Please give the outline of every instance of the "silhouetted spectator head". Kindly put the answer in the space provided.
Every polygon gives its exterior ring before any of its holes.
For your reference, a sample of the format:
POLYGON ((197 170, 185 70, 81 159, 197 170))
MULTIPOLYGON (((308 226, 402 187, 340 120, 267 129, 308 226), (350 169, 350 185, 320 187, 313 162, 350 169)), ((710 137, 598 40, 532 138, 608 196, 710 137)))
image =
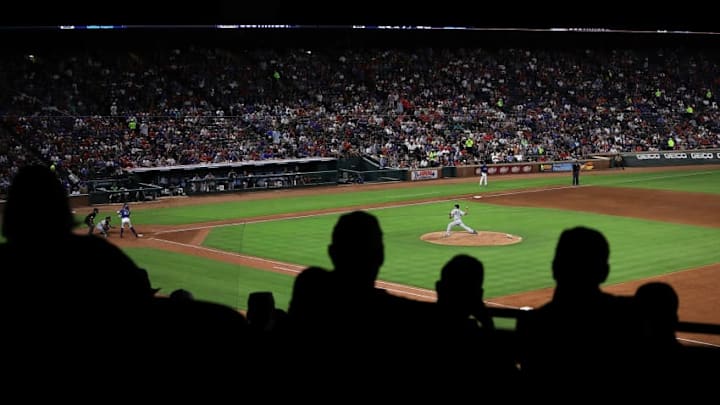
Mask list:
POLYGON ((134 267, 124 271, 123 277, 115 277, 113 286, 104 290, 106 294, 110 291, 116 292, 120 300, 130 299, 141 302, 153 297, 161 288, 153 288, 147 272, 144 268, 134 267))
POLYGON ((363 282, 369 282, 373 284, 384 261, 384 248, 382 231, 376 217, 366 211, 356 211, 341 215, 333 230, 331 243, 328 248, 328 252, 336 270, 351 278, 356 278, 363 282))
POLYGON ((251 327, 256 327, 260 329, 264 329, 270 326, 273 320, 275 311, 275 300, 272 292, 258 291, 250 294, 248 298, 247 309, 247 320, 251 327))
POLYGON ((67 193, 58 179, 56 174, 47 167, 39 165, 31 165, 20 168, 9 187, 7 200, 4 211, 2 233, 9 241, 36 240, 40 235, 50 238, 70 234, 76 223, 70 208, 67 193))
POLYGON ((194 300, 194 296, 193 295, 190 291, 183 289, 175 289, 177 290, 172 291, 169 297, 170 298, 174 300, 187 301, 194 300))
POLYGON ((606 280, 609 273, 609 245, 603 234, 596 230, 585 227, 576 227, 563 231, 558 241, 552 266, 554 279, 558 285, 589 286, 598 286, 606 280))
POLYGON ((442 305, 449 305, 459 309, 462 308, 471 311, 480 299, 481 302, 483 294, 484 268, 482 262, 471 256, 463 254, 458 254, 445 264, 441 271, 441 278, 436 283, 436 289, 438 297, 438 303, 442 305))
POLYGON ((635 293, 635 300, 641 320, 643 329, 643 333, 646 338, 653 338, 674 337, 676 328, 678 321, 678 314, 679 300, 677 294, 671 285, 663 282, 649 282, 640 286, 635 293))

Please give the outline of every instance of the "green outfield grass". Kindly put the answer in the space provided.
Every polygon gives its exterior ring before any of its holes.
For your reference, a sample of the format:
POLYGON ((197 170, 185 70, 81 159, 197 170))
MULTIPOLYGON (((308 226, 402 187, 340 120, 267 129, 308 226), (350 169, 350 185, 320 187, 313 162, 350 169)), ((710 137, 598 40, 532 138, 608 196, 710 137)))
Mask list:
MULTIPOLYGON (((610 283, 640 278, 720 261, 720 229, 673 224, 596 214, 547 209, 512 207, 476 203, 469 206, 472 213, 466 217, 466 223, 475 228, 515 234, 523 237, 523 242, 515 245, 488 247, 461 247, 430 244, 419 239, 421 234, 444 230, 448 222, 446 212, 451 208, 447 202, 370 211, 379 217, 385 235, 386 261, 379 276, 382 280, 432 289, 442 266, 455 254, 468 253, 482 260, 486 266, 486 279, 485 290, 488 297, 499 296, 554 285, 549 271, 555 245, 562 229, 579 225, 585 225, 601 230, 610 241, 612 250, 610 283)), ((339 215, 324 215, 309 218, 255 223, 214 229, 204 243, 210 247, 299 264, 331 267, 326 251, 332 229, 339 215)))
POLYGON ((623 174, 621 177, 604 175, 590 176, 584 176, 581 183, 614 187, 626 187, 688 192, 694 192, 716 194, 720 194, 720 170, 696 170, 698 171, 676 172, 658 172, 636 173, 628 176, 623 174))
MULTIPOLYGON (((477 228, 521 235, 525 241, 516 245, 492 247, 457 247, 434 245, 419 240, 420 234, 444 230, 452 198, 479 193, 476 182, 464 184, 421 184, 412 188, 372 191, 337 190, 339 194, 282 199, 282 193, 265 200, 243 201, 241 195, 236 202, 201 206, 139 210, 133 214, 135 223, 176 224, 235 219, 242 225, 215 228, 206 239, 206 246, 304 265, 330 266, 326 250, 337 214, 257 223, 242 220, 254 216, 390 202, 402 203, 420 198, 448 198, 446 202, 373 210, 380 220, 385 234, 387 260, 380 273, 380 279, 431 289, 443 264, 456 253, 470 253, 486 264, 486 294, 488 298, 554 285, 549 269, 554 247, 562 229, 581 224, 601 230, 609 239, 611 246, 611 274, 609 284, 720 262, 720 229, 674 224, 605 215, 538 208, 506 207, 473 201, 469 203, 471 212, 465 223, 477 228)), ((176 288, 186 288, 201 297, 244 309, 248 292, 262 290, 274 291, 279 307, 286 307, 292 283, 292 276, 259 271, 199 258, 149 249, 127 249, 128 253, 150 272, 153 283, 167 293, 176 288)), ((581 177, 582 184, 620 187, 638 187, 720 194, 720 171, 697 171, 607 174, 595 173, 581 177)), ((567 185, 569 177, 493 181, 487 190, 492 192, 532 187, 567 185)))
POLYGON ((294 277, 216 261, 190 255, 176 254, 168 254, 168 252, 145 248, 129 248, 125 250, 134 261, 148 270, 153 286, 161 289, 159 294, 169 295, 173 290, 182 288, 192 292, 196 298, 222 303, 238 309, 246 309, 247 300, 250 293, 257 291, 273 291, 278 307, 286 308, 289 303, 291 290, 294 277))

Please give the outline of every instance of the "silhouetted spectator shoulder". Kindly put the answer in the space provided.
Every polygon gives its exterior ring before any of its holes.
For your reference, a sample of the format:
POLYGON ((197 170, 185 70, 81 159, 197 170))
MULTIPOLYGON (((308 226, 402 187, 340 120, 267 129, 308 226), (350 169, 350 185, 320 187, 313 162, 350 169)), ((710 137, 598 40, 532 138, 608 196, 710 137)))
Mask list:
POLYGON ((581 373, 595 377, 611 373, 619 375, 630 376, 637 365, 634 353, 638 341, 634 302, 632 297, 615 296, 602 291, 599 286, 606 280, 609 273, 609 244, 603 234, 596 230, 585 227, 576 227, 562 231, 558 241, 552 265, 552 273, 556 283, 552 300, 537 309, 530 311, 518 319, 518 333, 521 340, 521 362, 523 372, 534 379, 575 378, 581 373))
MULTIPOLYGON (((27 166, 20 169, 11 186, 4 213, 3 234, 8 241, 0 245, 0 261, 4 264, 0 279, 0 284, 6 287, 4 298, 9 304, 2 309, 6 327, 5 342, 20 352, 31 353, 45 364, 71 357, 74 364, 84 370, 83 364, 92 364, 93 371, 100 372, 113 368, 124 359, 115 351, 120 346, 129 353, 144 346, 137 338, 151 332, 142 321, 156 291, 151 285, 146 271, 140 268, 120 249, 100 237, 73 234, 74 223, 66 194, 52 171, 42 166, 27 166)), ((129 354, 126 359, 138 359, 129 354)))
POLYGON ((408 373, 419 370, 417 353, 409 343, 420 338, 419 330, 425 330, 429 311, 424 312, 427 304, 394 295, 375 286, 376 279, 384 260, 383 234, 377 218, 368 212, 354 211, 340 216, 333 229, 328 252, 334 268, 330 271, 317 267, 309 267, 299 274, 295 281, 288 316, 291 337, 298 347, 291 355, 294 367, 299 367, 302 375, 304 367, 315 366, 334 370, 332 378, 362 378, 360 370, 369 370, 381 379, 393 370, 400 373, 408 373), (380 351, 392 352, 399 365, 396 369, 378 368, 380 359, 371 354, 380 351))
POLYGON ((85 300, 87 311, 98 305, 113 305, 119 307, 126 304, 146 302, 154 293, 145 270, 140 268, 119 248, 102 239, 87 235, 73 234, 75 224, 66 194, 53 171, 43 166, 27 166, 20 169, 11 186, 5 210, 2 231, 7 240, 0 250, 0 256, 5 263, 16 263, 4 273, 6 277, 24 279, 23 285, 32 285, 40 292, 39 300, 52 300, 54 307, 66 303, 82 304, 85 300))
POLYGON ((446 386, 461 390, 464 386, 478 380, 509 383, 520 376, 510 342, 503 341, 495 328, 494 323, 483 300, 484 266, 480 260, 465 254, 459 254, 454 256, 444 265, 436 282, 437 302, 434 306, 433 317, 428 319, 432 324, 433 329, 426 335, 420 337, 427 340, 428 347, 433 347, 437 353, 427 361, 434 368, 435 378, 446 386), (460 363, 469 367, 456 367, 460 363))
POLYGON ((678 316, 679 298, 674 288, 666 282, 653 281, 645 283, 638 287, 634 295, 638 316, 638 325, 640 329, 639 355, 638 362, 647 382, 645 386, 649 390, 654 391, 659 383, 664 385, 663 393, 683 394, 689 391, 701 391, 712 385, 708 379, 708 371, 720 364, 720 349, 709 346, 704 346, 691 342, 687 346, 680 343, 676 336, 676 330, 679 320, 678 316))
POLYGON ((294 328, 306 328, 319 322, 319 318, 327 304, 327 292, 331 288, 330 275, 328 270, 318 267, 309 267, 300 272, 294 281, 292 296, 288 310, 288 314, 294 328))

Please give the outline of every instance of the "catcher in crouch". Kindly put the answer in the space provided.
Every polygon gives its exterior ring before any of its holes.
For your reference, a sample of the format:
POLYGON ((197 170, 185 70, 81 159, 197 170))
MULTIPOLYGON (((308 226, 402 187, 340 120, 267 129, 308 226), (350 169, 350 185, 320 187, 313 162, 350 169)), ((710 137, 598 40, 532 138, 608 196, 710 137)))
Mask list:
POLYGON ((111 216, 106 216, 105 219, 101 220, 96 226, 96 228, 100 234, 107 238, 109 235, 109 229, 113 226, 110 224, 111 220, 111 216))

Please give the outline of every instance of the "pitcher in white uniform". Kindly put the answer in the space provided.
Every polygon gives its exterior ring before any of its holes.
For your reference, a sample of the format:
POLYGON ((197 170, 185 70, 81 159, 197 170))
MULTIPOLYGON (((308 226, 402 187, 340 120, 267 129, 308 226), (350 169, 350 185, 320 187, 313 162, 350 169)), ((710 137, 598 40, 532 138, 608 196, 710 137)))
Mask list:
POLYGON ((459 226, 467 231, 472 234, 477 234, 477 232, 473 229, 464 224, 462 217, 468 214, 466 211, 461 210, 459 204, 455 204, 453 209, 450 211, 449 216, 452 220, 447 226, 445 236, 450 236, 451 230, 454 226, 459 226))

